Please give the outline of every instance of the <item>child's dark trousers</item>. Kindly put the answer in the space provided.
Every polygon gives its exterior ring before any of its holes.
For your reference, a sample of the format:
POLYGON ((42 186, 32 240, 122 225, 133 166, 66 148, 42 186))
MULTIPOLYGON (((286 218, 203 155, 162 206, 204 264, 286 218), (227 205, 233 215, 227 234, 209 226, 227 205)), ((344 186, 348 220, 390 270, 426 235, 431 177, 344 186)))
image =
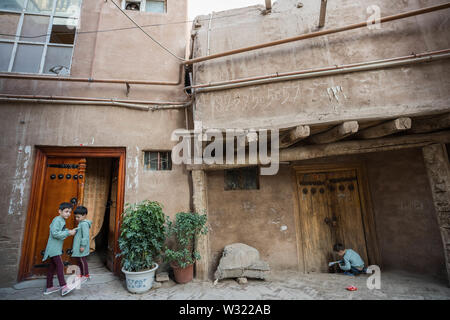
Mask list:
POLYGON ((53 277, 55 273, 56 272, 60 286, 62 287, 66 285, 65 279, 64 276, 64 267, 63 262, 61 256, 55 256, 49 258, 50 260, 50 264, 48 268, 47 275, 47 288, 49 288, 53 287, 53 277))
POLYGON ((88 276, 89 274, 88 265, 86 257, 77 257, 77 262, 80 269, 80 275, 84 276, 88 276))

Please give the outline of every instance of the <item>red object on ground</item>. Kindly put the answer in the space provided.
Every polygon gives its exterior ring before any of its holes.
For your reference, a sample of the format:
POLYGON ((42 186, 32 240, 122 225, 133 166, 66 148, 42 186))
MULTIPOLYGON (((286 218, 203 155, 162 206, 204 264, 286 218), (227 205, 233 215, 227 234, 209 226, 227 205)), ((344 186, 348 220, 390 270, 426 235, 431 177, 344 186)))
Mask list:
POLYGON ((346 287, 347 290, 352 291, 356 291, 357 289, 357 287, 353 286, 350 286, 346 287))

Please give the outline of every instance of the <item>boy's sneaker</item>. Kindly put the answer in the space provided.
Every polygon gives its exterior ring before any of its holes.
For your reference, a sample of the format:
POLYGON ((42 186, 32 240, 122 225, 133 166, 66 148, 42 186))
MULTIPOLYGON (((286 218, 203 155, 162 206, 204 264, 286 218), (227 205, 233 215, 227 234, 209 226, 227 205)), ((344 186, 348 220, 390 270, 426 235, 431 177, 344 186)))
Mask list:
POLYGON ((63 296, 69 293, 73 290, 75 289, 75 285, 74 287, 69 287, 68 285, 64 285, 66 286, 62 287, 61 291, 61 295, 63 296))
POLYGON ((356 275, 350 272, 346 271, 345 273, 344 271, 344 275, 350 276, 354 276, 356 275))
POLYGON ((44 295, 47 295, 58 291, 62 289, 61 288, 60 286, 52 286, 54 287, 46 288, 44 291, 44 295))
POLYGON ((90 276, 88 275, 82 276, 84 275, 81 275, 79 276, 80 280, 80 284, 82 284, 88 281, 89 279, 90 281, 90 276))

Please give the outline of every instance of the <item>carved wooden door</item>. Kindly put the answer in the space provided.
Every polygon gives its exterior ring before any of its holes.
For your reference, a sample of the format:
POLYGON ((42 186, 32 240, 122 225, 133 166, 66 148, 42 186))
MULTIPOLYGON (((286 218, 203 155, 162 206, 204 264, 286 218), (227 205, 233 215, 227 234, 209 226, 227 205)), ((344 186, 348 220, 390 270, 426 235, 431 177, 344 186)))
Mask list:
MULTIPOLYGON (((33 250, 33 259, 32 274, 37 275, 46 274, 49 260, 42 261, 49 235, 49 227, 53 219, 59 215, 58 211, 60 203, 65 202, 71 202, 74 208, 78 205, 82 205, 83 201, 83 192, 85 177, 86 159, 82 158, 48 158, 45 170, 45 176, 43 184, 43 190, 40 205, 37 209, 38 232, 33 245, 29 250, 33 250)), ((65 265, 74 264, 75 261, 70 257, 73 241, 73 236, 69 236, 64 240, 63 253, 62 258, 65 265)), ((72 211, 71 215, 66 221, 66 228, 69 229, 76 227, 75 219, 72 211)))
POLYGON ((339 242, 359 253, 367 265, 367 254, 358 184, 355 169, 342 171, 313 173, 297 173, 297 188, 299 203, 301 238, 305 268, 305 272, 328 272, 328 262, 337 258, 333 250, 333 245, 339 242))

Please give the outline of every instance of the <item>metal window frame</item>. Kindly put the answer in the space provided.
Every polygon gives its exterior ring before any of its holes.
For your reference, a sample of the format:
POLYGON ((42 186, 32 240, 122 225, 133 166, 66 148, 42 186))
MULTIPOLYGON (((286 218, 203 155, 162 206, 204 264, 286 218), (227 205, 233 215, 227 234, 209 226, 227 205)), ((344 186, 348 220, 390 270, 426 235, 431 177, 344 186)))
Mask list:
POLYGON ((165 151, 157 150, 144 150, 143 152, 143 156, 144 164, 143 166, 146 171, 171 171, 172 169, 171 155, 171 151, 163 150, 165 151), (157 163, 156 168, 152 168, 151 165, 152 161, 150 160, 152 159, 151 154, 156 154, 157 156, 157 163), (164 153, 167 158, 167 169, 162 169, 162 153, 163 155, 164 153), (147 164, 145 160, 146 158, 146 154, 148 154, 148 161, 147 164))
MULTIPOLYGON (((29 74, 44 74, 44 68, 48 47, 68 47, 72 48, 69 67, 69 73, 70 75, 73 59, 74 50, 77 39, 77 34, 75 30, 74 44, 71 45, 65 44, 50 43, 51 31, 53 26, 54 18, 70 18, 70 16, 58 14, 55 14, 56 6, 58 0, 53 0, 52 6, 52 10, 50 14, 31 12, 26 11, 28 4, 31 0, 25 0, 23 8, 21 11, 7 10, 0 9, 0 13, 7 13, 20 15, 16 30, 16 32, 14 40, 10 39, 0 39, 0 43, 14 43, 10 58, 10 61, 8 66, 8 70, 3 72, 12 72, 17 53, 18 44, 38 45, 43 47, 43 49, 38 73, 28 72, 16 72, 14 73, 29 74), (39 42, 24 40, 20 40, 22 30, 25 16, 38 16, 49 17, 49 21, 45 42, 39 42)), ((81 15, 81 8, 84 0, 80 0, 80 14, 77 18, 78 22, 81 15)))

